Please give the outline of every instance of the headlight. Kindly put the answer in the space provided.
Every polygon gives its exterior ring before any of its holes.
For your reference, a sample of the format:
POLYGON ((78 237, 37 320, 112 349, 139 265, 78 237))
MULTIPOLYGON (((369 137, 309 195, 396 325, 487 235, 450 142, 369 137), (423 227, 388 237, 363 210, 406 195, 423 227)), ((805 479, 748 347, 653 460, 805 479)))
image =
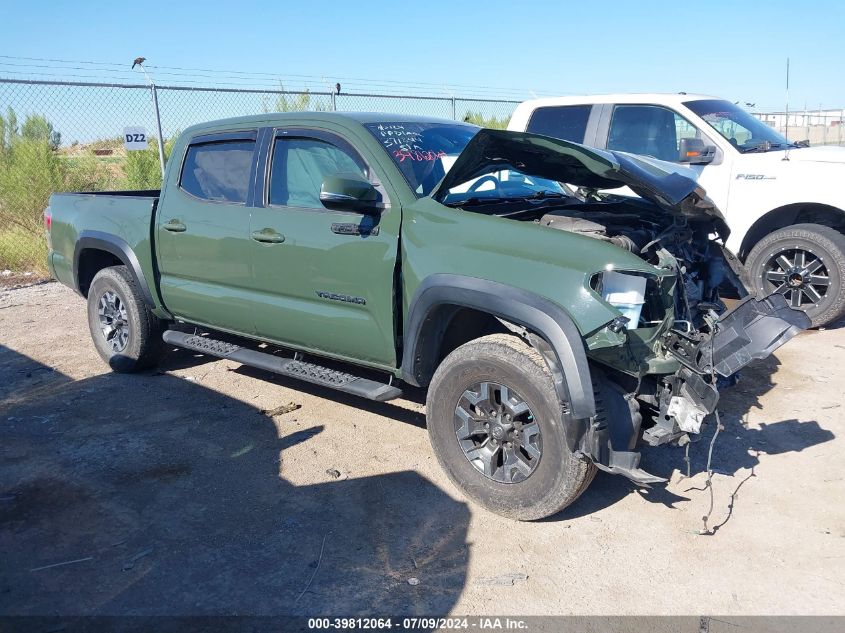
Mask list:
POLYGON ((619 311, 627 321, 625 329, 632 329, 649 326, 664 319, 667 306, 671 307, 671 301, 664 301, 661 290, 663 280, 660 276, 639 272, 620 272, 612 270, 607 270, 591 276, 590 287, 606 303, 619 311))

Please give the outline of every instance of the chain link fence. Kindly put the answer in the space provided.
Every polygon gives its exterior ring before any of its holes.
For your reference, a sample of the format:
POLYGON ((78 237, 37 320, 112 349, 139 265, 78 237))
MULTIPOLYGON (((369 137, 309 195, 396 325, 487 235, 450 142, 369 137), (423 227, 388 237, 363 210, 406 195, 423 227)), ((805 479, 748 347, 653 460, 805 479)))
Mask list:
MULTIPOLYGON (((155 114, 150 86, 142 84, 31 81, 0 79, 0 282, 23 271, 44 275, 46 250, 42 214, 51 192, 66 190, 150 189, 161 186, 155 114), (150 145, 148 150, 127 152, 123 145, 123 129, 132 125, 146 128, 150 145)), ((165 155, 180 132, 193 124, 215 119, 261 113, 304 110, 381 111, 466 120, 489 127, 505 127, 518 101, 377 94, 351 94, 324 92, 156 86, 165 155)))

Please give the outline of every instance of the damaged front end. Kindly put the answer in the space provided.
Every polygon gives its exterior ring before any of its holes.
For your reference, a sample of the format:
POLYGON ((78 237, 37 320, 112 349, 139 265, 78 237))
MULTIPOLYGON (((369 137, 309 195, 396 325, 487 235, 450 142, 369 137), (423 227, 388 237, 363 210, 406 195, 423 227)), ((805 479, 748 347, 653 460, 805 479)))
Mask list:
POLYGON ((615 316, 584 335, 594 391, 596 416, 566 424, 569 448, 593 461, 602 470, 623 475, 642 485, 666 480, 640 469, 639 441, 655 446, 686 441, 700 431, 705 419, 717 409, 720 384, 726 384, 749 362, 766 357, 811 324, 805 313, 791 308, 780 293, 758 300, 748 296, 742 264, 723 246, 730 232, 723 216, 696 181, 641 157, 595 149, 535 134, 481 130, 469 143, 431 196, 443 204, 528 223, 579 236, 568 243, 586 251, 584 238, 612 245, 591 249, 601 255, 601 269, 586 273, 582 295, 602 304, 602 314, 615 316), (461 192, 466 183, 486 179, 498 182, 494 198, 461 192), (568 194, 542 190, 536 177, 567 185, 568 194), (638 194, 638 198, 605 193, 623 186, 638 194), (503 192, 525 190, 535 188, 533 195, 503 197, 503 192), (730 310, 722 297, 738 301, 730 310))
POLYGON ((656 337, 655 358, 678 365, 676 371, 664 374, 640 373, 635 377, 611 366, 594 371, 593 379, 598 412, 578 444, 577 450, 586 455, 603 471, 624 475, 641 486, 666 480, 639 469, 640 454, 635 449, 640 439, 650 446, 688 442, 691 435, 698 434, 706 417, 716 410, 719 399, 719 387, 752 361, 765 358, 800 332, 810 326, 810 321, 804 312, 791 308, 782 294, 774 294, 761 300, 747 297, 719 316, 712 308, 703 318, 704 324, 698 328, 689 327, 689 322, 679 321, 656 337))

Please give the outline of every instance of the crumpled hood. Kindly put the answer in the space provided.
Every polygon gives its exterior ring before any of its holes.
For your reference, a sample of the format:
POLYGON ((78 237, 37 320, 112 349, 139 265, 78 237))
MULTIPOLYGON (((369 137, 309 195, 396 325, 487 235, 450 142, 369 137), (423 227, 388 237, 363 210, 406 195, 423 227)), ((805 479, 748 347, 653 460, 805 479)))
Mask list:
POLYGON ((493 171, 512 168, 525 174, 587 188, 608 189, 626 186, 671 214, 689 219, 714 219, 719 236, 726 240, 729 232, 722 214, 695 180, 671 171, 667 171, 650 162, 628 154, 589 148, 579 144, 525 132, 482 129, 469 142, 430 197, 442 203, 451 188, 493 171))

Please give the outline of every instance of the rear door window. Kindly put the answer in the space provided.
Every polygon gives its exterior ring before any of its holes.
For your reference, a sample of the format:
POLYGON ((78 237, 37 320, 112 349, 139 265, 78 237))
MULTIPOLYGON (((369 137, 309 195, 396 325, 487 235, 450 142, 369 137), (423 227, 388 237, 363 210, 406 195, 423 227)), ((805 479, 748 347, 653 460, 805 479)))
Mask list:
POLYGON ((242 204, 246 202, 255 145, 253 140, 216 141, 191 144, 187 151, 181 174, 180 187, 189 194, 204 200, 242 204))
POLYGON ((573 105, 569 106, 560 106, 538 107, 532 114, 528 123, 526 131, 569 141, 580 143, 584 142, 588 120, 592 109, 592 105, 573 105))

